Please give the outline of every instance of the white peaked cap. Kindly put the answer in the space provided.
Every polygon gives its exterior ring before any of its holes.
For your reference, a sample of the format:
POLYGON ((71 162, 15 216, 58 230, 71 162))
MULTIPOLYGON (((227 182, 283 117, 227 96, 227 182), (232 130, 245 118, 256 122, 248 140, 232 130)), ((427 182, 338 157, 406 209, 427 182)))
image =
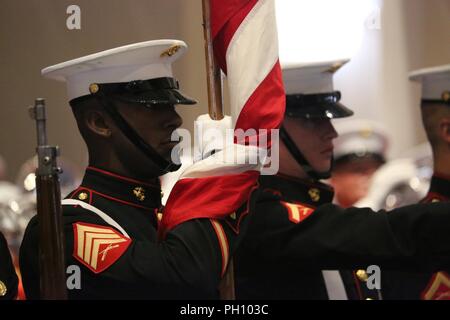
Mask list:
POLYGON ((282 66, 284 84, 286 92, 286 94, 309 94, 326 93, 334 91, 333 80, 334 73, 350 60, 338 60, 336 61, 308 63, 304 63, 286 64, 282 66))
POLYGON ((334 147, 334 155, 336 159, 349 155, 363 156, 369 154, 375 154, 384 157, 385 159, 388 145, 388 134, 386 129, 379 123, 374 121, 363 119, 348 119, 340 120, 333 123, 338 134, 338 137, 333 141, 334 147))
POLYGON ((172 63, 184 54, 187 48, 186 43, 179 40, 164 39, 141 42, 119 47, 96 53, 47 67, 40 72, 46 78, 66 82, 69 100, 86 95, 90 94, 89 87, 91 83, 114 83, 127 82, 137 80, 146 80, 163 77, 172 77, 172 63))
POLYGON ((410 73, 410 80, 417 81, 422 83, 422 99, 429 100, 443 100, 447 102, 450 102, 450 64, 439 66, 436 67, 421 69, 410 73))

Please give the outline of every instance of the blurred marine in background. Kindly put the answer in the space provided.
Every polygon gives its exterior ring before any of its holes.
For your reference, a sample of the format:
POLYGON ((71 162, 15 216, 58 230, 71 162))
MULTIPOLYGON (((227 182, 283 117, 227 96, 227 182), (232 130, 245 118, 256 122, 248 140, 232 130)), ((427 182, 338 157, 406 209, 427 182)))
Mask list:
MULTIPOLYGON (((422 83, 421 115, 424 127, 433 152, 433 159, 434 173, 428 193, 421 203, 450 202, 450 64, 438 67, 418 70, 411 74, 410 79, 422 83)), ((435 273, 394 273, 390 272, 382 278, 383 283, 382 290, 385 299, 428 300, 450 300, 450 276, 448 270, 435 273)))

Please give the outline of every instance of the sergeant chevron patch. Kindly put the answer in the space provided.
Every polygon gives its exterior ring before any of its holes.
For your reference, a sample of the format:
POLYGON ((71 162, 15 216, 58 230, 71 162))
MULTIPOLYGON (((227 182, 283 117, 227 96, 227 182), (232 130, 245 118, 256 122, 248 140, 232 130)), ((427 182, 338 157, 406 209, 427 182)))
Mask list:
POLYGON ((131 239, 126 237, 111 227, 89 224, 77 222, 78 223, 73 224, 74 234, 74 250, 73 255, 76 259, 95 273, 100 273, 112 265, 126 250, 131 243, 131 239))

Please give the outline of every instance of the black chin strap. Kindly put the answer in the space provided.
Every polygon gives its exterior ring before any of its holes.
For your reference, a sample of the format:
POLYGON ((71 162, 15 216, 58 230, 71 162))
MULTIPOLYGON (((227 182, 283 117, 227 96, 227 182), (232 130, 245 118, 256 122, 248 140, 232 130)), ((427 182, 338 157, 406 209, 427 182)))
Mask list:
POLYGON ((178 170, 181 166, 181 164, 176 164, 163 158, 157 151, 142 139, 139 135, 128 123, 120 114, 115 106, 111 100, 101 94, 97 94, 96 97, 100 102, 107 112, 124 135, 142 152, 154 162, 161 170, 164 173, 172 172, 178 170))
POLYGON ((280 135, 281 139, 287 148, 290 153, 297 162, 303 169, 307 175, 311 178, 316 180, 327 179, 331 176, 331 169, 325 172, 317 172, 310 164, 299 149, 297 147, 294 142, 288 134, 284 127, 280 127, 280 135))

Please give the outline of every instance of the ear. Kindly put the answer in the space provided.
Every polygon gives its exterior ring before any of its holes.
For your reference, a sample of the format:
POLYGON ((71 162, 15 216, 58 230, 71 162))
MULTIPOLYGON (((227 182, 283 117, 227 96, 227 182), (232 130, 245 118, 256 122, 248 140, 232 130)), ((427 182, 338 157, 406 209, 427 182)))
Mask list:
POLYGON ((96 110, 89 110, 91 111, 87 111, 87 113, 85 117, 86 124, 89 129, 89 130, 98 135, 106 138, 110 137, 112 132, 110 127, 108 124, 108 120, 105 116, 105 114, 96 110))
POLYGON ((444 141, 448 144, 450 144, 450 118, 444 118, 440 121, 439 126, 439 135, 443 141, 444 141))

